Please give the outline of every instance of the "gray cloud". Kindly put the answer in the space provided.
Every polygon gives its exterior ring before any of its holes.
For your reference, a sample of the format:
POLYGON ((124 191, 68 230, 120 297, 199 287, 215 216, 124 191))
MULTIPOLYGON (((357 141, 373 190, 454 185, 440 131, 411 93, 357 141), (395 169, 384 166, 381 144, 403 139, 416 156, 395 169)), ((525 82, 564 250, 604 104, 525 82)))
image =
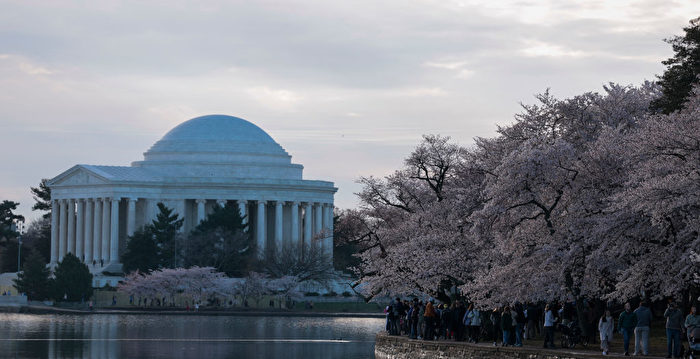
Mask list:
POLYGON ((361 175, 381 175, 395 170, 423 133, 443 133, 466 145, 476 136, 492 136, 496 124, 510 122, 521 101, 532 102, 533 95, 549 87, 560 97, 598 89, 609 80, 634 85, 664 70, 659 62, 672 53, 662 39, 681 32, 689 19, 700 13, 700 4, 692 1, 518 1, 456 0, 323 2, 310 0, 246 2, 212 1, 201 2, 179 1, 144 2, 132 1, 4 1, 0 15, 0 87, 10 90, 0 92, 0 137, 12 153, 0 177, 0 198, 22 201, 21 212, 31 217, 29 187, 78 163, 123 165, 141 158, 141 154, 166 131, 188 118, 209 113, 225 113, 249 119, 264 128, 302 164, 308 177, 333 179, 340 188, 336 203, 342 207, 355 206, 356 178, 361 175))

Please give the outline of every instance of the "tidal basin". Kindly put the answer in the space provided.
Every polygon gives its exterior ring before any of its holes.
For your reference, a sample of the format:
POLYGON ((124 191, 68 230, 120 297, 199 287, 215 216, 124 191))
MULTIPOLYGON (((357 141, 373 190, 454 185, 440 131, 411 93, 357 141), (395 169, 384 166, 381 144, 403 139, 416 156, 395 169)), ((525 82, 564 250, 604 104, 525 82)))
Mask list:
POLYGON ((358 359, 374 358, 374 344, 375 334, 384 328, 384 320, 379 318, 317 317, 256 316, 164 315, 64 315, 0 314, 0 357, 35 358, 278 358, 335 358, 358 359))

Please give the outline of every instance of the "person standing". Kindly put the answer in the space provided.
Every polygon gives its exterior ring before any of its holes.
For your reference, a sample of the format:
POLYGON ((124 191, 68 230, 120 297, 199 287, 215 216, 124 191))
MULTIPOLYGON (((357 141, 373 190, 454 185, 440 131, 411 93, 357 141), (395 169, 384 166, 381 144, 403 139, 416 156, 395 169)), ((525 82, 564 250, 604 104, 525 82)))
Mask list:
POLYGON ((684 327, 686 328, 686 332, 688 340, 690 343, 691 334, 694 328, 700 328, 700 315, 697 314, 697 308, 694 304, 691 308, 690 313, 686 317, 684 323, 684 327))
POLYGON ((392 330, 394 335, 401 335, 401 329, 400 322, 402 317, 405 313, 404 312, 403 303, 399 297, 396 297, 392 307, 393 312, 392 313, 392 319, 393 321, 391 325, 392 330))
POLYGON ((544 324, 543 326, 544 330, 544 343, 543 348, 555 348, 554 343, 554 325, 557 320, 554 315, 549 304, 545 305, 544 324))
POLYGON ((455 337, 457 341, 464 341, 465 326, 462 322, 463 317, 466 315, 466 309, 462 301, 457 301, 455 312, 453 314, 453 325, 456 329, 455 337))
POLYGON ((414 298, 412 307, 409 314, 410 322, 410 339, 418 339, 418 324, 420 308, 417 298, 414 298))
POLYGON ((614 321, 610 312, 610 310, 606 310, 603 316, 599 320, 598 325, 598 329, 600 333, 601 347, 603 355, 607 355, 609 350, 609 345, 612 340, 613 336, 614 326, 614 321))
POLYGON ((679 358, 680 356, 680 339, 682 316, 681 311, 677 308, 677 304, 674 302, 670 302, 664 313, 664 317, 667 318, 666 323, 667 345, 667 358, 672 358, 670 357, 679 358))
POLYGON ((434 307, 435 300, 431 297, 426 306, 424 314, 425 328, 424 336, 423 336, 425 340, 433 340, 435 329, 435 324, 437 317, 437 313, 434 307))
POLYGON ((516 303, 513 310, 514 314, 515 328, 515 341, 516 339, 515 346, 518 347, 522 347, 523 343, 522 345, 525 324, 527 323, 524 312, 522 304, 516 303))
POLYGON ((503 311, 501 318, 500 324, 503 335, 502 347, 508 346, 510 342, 510 336, 512 332, 513 324, 513 319, 510 307, 506 306, 503 311))
POLYGON ((649 334, 652 315, 651 310, 646 305, 646 301, 641 301, 638 308, 633 312, 637 317, 637 323, 634 330, 635 340, 635 349, 633 354, 636 355, 642 354, 646 356, 648 353, 649 334))
POLYGON ((419 301, 418 323, 418 339, 423 339, 422 332, 424 335, 425 329, 425 315, 424 317, 426 307, 423 303, 422 301, 419 301))
POLYGON ((474 306, 470 312, 471 322, 470 331, 471 335, 471 339, 473 343, 478 343, 479 339, 479 336, 481 328, 481 314, 479 310, 474 306))
POLYGON ((499 308, 494 308, 489 317, 491 326, 491 332, 493 340, 493 345, 496 346, 499 338, 500 332, 500 315, 499 308))
POLYGON ((537 307, 532 303, 530 301, 527 305, 527 311, 526 315, 527 319, 527 339, 534 339, 535 335, 538 330, 537 326, 538 324, 538 312, 537 307))
POLYGON ((629 343, 631 335, 637 323, 637 318, 635 313, 631 311, 631 306, 628 301, 624 306, 624 311, 620 315, 618 321, 618 330, 623 336, 624 355, 629 357, 629 343))

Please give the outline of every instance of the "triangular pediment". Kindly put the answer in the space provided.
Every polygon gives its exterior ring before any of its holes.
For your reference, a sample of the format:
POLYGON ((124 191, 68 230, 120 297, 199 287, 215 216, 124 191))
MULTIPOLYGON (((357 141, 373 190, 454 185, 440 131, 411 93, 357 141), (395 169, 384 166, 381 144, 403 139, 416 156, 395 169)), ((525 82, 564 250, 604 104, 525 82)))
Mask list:
POLYGON ((57 176, 49 181, 49 186, 63 186, 86 185, 108 184, 110 181, 104 177, 80 165, 77 165, 57 176))

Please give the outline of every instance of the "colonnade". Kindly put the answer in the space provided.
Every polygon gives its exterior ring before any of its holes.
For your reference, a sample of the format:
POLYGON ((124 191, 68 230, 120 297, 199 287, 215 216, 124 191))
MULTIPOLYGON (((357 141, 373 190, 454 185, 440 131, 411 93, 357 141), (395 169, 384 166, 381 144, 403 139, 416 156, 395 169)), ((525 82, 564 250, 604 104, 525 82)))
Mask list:
MULTIPOLYGON (((119 263, 119 206, 121 198, 105 197, 107 198, 68 199, 52 200, 51 264, 54 264, 61 260, 68 252, 75 255, 87 264, 99 264, 103 266, 107 264, 119 263)), ((134 229, 135 199, 129 199, 129 209, 128 216, 132 225, 127 228, 127 235, 133 234, 134 229)))
MULTIPOLYGON (((110 264, 118 264, 125 240, 120 240, 132 235, 138 226, 148 223, 155 218, 157 210, 156 203, 163 202, 184 218, 194 218, 189 230, 205 219, 208 210, 214 205, 224 206, 229 200, 213 199, 195 199, 163 200, 148 198, 136 198, 106 197, 97 198, 55 199, 52 204, 51 263, 56 264, 68 253, 72 253, 88 265, 103 267, 110 264), (120 208, 124 210, 127 218, 121 218, 120 208)), ((260 256, 264 256, 273 250, 279 250, 287 244, 314 245, 319 246, 327 257, 332 258, 333 250, 333 203, 273 200, 253 200, 239 199, 231 201, 236 201, 245 222, 250 220, 249 231, 254 234, 260 256)))

